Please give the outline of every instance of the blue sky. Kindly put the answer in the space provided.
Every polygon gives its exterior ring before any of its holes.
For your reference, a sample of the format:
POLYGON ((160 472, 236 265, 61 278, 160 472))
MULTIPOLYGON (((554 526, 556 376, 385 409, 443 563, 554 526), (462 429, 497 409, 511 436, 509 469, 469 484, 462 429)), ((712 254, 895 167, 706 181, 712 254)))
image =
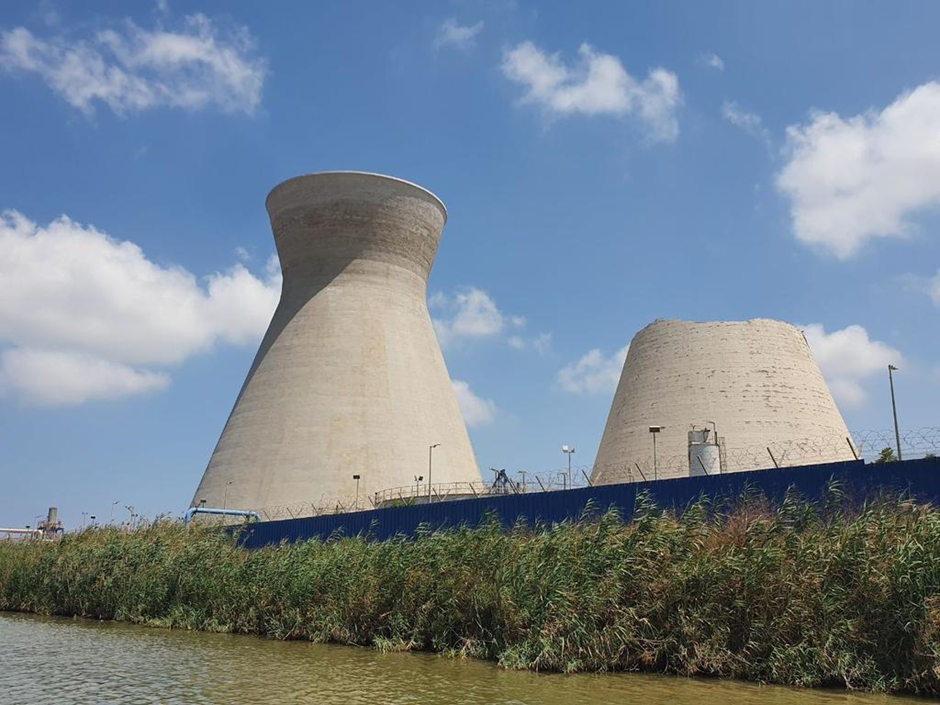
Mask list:
POLYGON ((851 429, 887 428, 891 424, 885 365, 895 363, 902 426, 938 426, 940 266, 940 53, 935 46, 940 7, 934 3, 581 3, 283 3, 269 10, 256 3, 170 2, 4 3, 0 11, 0 211, 0 524, 25 525, 56 503, 69 524, 130 505, 146 515, 183 509, 197 485, 276 301, 279 280, 263 198, 276 183, 300 173, 346 168, 387 173, 418 182, 443 198, 451 214, 430 283, 431 306, 481 466, 546 472, 563 464, 560 443, 576 444, 575 464, 592 463, 628 340, 654 318, 719 319, 780 318, 803 326, 851 429))

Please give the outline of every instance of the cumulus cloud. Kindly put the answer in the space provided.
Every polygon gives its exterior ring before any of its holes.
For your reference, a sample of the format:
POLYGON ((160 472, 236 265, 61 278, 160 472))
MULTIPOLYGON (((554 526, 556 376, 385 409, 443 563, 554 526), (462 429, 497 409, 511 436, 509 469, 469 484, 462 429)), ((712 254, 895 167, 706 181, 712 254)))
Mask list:
POLYGON ((114 239, 90 225, 85 226, 63 216, 43 227, 15 211, 0 213, 0 279, 5 285, 0 301, 0 344, 4 349, 0 366, 0 388, 35 403, 78 403, 94 399, 107 399, 160 389, 170 381, 164 369, 221 344, 239 345, 256 343, 268 324, 280 294, 280 274, 275 260, 269 261, 265 274, 258 278, 241 264, 200 279, 181 267, 156 265, 134 243, 114 239), (63 377, 76 377, 59 391, 63 377))
POLYGON ((699 65, 719 71, 719 72, 724 70, 724 63, 722 59, 714 53, 709 52, 700 56, 697 61, 699 65))
POLYGON ((36 75, 71 105, 89 116, 94 114, 96 104, 100 103, 120 115, 163 106, 193 110, 215 107, 225 112, 251 114, 260 106, 267 62, 255 55, 255 42, 246 27, 222 28, 201 13, 185 17, 173 30, 159 25, 151 30, 143 28, 127 19, 115 29, 103 29, 86 38, 75 39, 64 36, 38 37, 22 26, 0 33, 0 68, 11 72, 36 75))
POLYGON ((567 365, 556 374, 556 381, 559 386, 566 391, 577 394, 600 394, 611 393, 616 389, 630 345, 627 345, 607 357, 598 349, 592 349, 576 361, 567 365))
POLYGON ((579 63, 571 66, 565 64, 557 54, 548 55, 529 40, 505 51, 501 69, 507 78, 524 86, 527 91, 522 102, 537 104, 552 116, 565 116, 574 114, 634 117, 644 125, 651 141, 673 142, 679 131, 676 113, 682 101, 676 74, 661 68, 651 69, 644 81, 639 81, 628 73, 618 57, 596 52, 589 44, 582 44, 579 50, 579 63))
POLYGON ((169 385, 169 376, 164 373, 137 369, 81 352, 56 350, 41 350, 26 348, 11 348, 0 353, 0 393, 14 393, 37 405, 53 406, 76 405, 91 399, 114 399, 163 389, 169 385))
POLYGON ((483 290, 473 287, 467 287, 450 296, 439 291, 428 300, 431 310, 439 314, 433 321, 441 346, 446 346, 459 340, 490 337, 500 334, 506 326, 506 317, 499 309, 491 297, 483 290))
POLYGON ((876 374, 885 372, 889 364, 902 365, 904 361, 900 351, 882 342, 870 340, 868 332, 861 325, 851 325, 843 329, 827 333, 821 324, 812 324, 803 327, 804 334, 816 360, 836 400, 845 407, 859 407, 866 401, 867 395, 863 385, 866 380, 876 374))
POLYGON ((722 106, 722 115, 725 120, 754 137, 762 141, 769 146, 770 142, 770 136, 768 130, 763 126, 761 117, 757 113, 745 110, 737 102, 725 100, 722 106))
POLYGON ((435 48, 438 49, 445 47, 453 47, 465 52, 475 46, 477 36, 482 30, 485 24, 481 21, 471 25, 463 26, 458 24, 455 18, 450 18, 443 23, 439 30, 434 43, 435 48))
POLYGON ((488 425, 494 421, 497 413, 497 408, 494 402, 480 397, 473 393, 467 382, 460 380, 451 380, 465 424, 470 428, 488 425))
POLYGON ((929 82, 901 95, 888 107, 845 118, 833 112, 814 112, 806 124, 790 126, 787 131, 787 162, 777 176, 777 188, 791 200, 791 215, 796 236, 801 241, 824 248, 840 259, 848 259, 871 239, 904 237, 916 229, 912 219, 918 212, 940 205, 940 83, 929 82))

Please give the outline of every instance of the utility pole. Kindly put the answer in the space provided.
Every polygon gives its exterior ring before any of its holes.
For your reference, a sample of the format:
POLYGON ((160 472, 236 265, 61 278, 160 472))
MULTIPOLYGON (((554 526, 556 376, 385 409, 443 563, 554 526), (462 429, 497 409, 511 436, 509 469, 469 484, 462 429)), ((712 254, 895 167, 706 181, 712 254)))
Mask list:
POLYGON ((356 512, 359 508, 359 487, 361 478, 360 474, 355 474, 351 477, 356 481, 356 504, 355 502, 356 512))
POLYGON ((897 457, 898 461, 903 460, 902 456, 899 431, 894 388, 893 381, 893 371, 898 371, 898 368, 889 364, 888 367, 889 376, 894 424, 896 439, 897 457))
POLYGON ((649 426, 649 432, 651 433, 653 441, 653 452, 654 480, 658 479, 657 460, 657 445, 656 441, 658 433, 660 433, 663 427, 659 426, 649 426))
POLYGON ((563 480, 563 489, 567 489, 567 481, 571 479, 571 456, 576 452, 576 448, 573 446, 566 445, 562 445, 562 452, 566 454, 568 459, 568 470, 567 474, 566 479, 563 480))

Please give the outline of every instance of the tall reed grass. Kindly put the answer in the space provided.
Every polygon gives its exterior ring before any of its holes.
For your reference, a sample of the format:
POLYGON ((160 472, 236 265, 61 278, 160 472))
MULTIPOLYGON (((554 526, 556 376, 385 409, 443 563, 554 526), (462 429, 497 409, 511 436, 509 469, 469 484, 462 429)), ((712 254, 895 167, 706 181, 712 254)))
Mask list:
POLYGON ((417 649, 496 660, 505 667, 561 671, 638 670, 727 677, 802 686, 838 685, 856 689, 940 694, 940 510, 893 497, 852 508, 833 487, 829 501, 813 504, 791 496, 776 508, 749 496, 726 509, 704 500, 678 517, 643 500, 630 524, 613 511, 550 527, 502 529, 495 520, 478 527, 426 532, 415 538, 378 542, 359 537, 307 542, 246 551, 223 531, 165 523, 129 534, 105 527, 67 536, 57 543, 0 543, 0 609, 121 620, 167 627, 244 633, 400 650, 417 649))

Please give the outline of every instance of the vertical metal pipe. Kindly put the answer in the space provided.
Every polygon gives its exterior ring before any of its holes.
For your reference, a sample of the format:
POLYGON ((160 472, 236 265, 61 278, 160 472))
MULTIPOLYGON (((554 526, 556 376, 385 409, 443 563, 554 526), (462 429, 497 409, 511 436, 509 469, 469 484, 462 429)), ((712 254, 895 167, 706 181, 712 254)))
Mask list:
POLYGON ((438 447, 441 443, 437 443, 429 446, 428 475, 428 503, 430 504, 432 500, 432 453, 434 448, 438 447))

